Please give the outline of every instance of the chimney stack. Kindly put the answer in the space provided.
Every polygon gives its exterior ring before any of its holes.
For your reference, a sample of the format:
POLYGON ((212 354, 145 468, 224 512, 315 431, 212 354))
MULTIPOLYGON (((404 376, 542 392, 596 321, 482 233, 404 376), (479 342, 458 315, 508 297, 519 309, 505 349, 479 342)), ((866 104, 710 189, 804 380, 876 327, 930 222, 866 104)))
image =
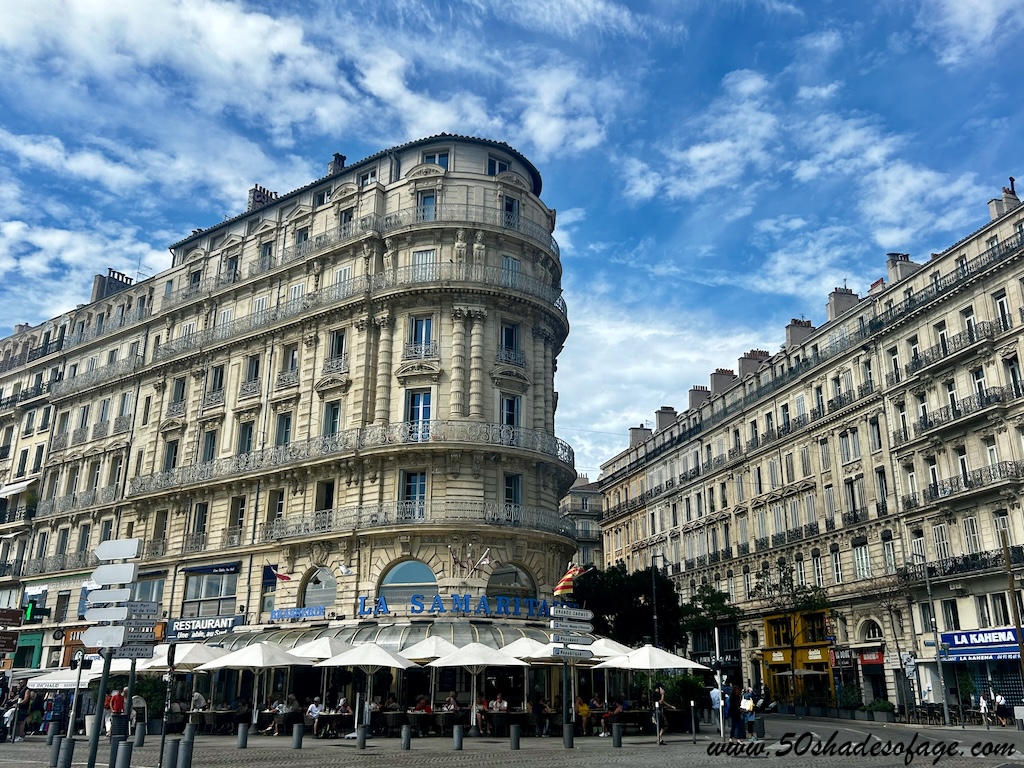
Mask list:
POLYGON ((710 392, 707 386, 695 385, 689 391, 688 408, 691 410, 698 410, 710 397, 710 392))
POLYGON ((846 313, 858 303, 859 297, 851 289, 836 287, 829 296, 827 307, 827 320, 832 321, 846 313))
POLYGON ((1002 187, 1002 197, 990 200, 988 204, 990 216, 990 220, 995 220, 1017 207, 1021 204, 1015 190, 1015 177, 1009 177, 1010 187, 1002 187))
POLYGON ((341 172, 345 167, 347 157, 339 153, 334 153, 332 161, 328 165, 327 175, 331 176, 341 172))
POLYGON ((730 369, 718 368, 710 376, 710 390, 712 396, 721 394, 727 390, 733 383, 736 377, 734 371, 730 369))
POLYGON ((786 327, 786 349, 790 350, 800 345, 815 330, 810 320, 805 320, 793 318, 786 327))
POLYGON ((652 434, 651 430, 643 425, 629 429, 629 447, 632 448, 650 438, 652 434))
POLYGON ((655 412, 655 429, 658 433, 670 427, 676 422, 678 414, 674 408, 670 406, 662 406, 659 410, 655 412))
POLYGON ((890 284, 896 283, 913 274, 921 268, 921 266, 911 261, 909 254, 901 253, 888 253, 887 268, 888 276, 890 284))

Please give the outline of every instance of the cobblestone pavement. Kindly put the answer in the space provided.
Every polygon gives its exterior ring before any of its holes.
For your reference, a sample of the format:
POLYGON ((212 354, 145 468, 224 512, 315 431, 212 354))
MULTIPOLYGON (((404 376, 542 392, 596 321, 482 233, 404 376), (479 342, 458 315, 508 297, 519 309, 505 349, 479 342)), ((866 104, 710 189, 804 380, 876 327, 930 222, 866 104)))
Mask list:
MULTIPOLYGON (((398 768, 421 766, 451 766, 455 768, 478 768, 482 765, 518 765, 522 768, 578 768, 732 765, 738 760, 784 760, 780 765, 791 768, 862 765, 883 768, 914 766, 970 766, 974 768, 1024 768, 1024 734, 1011 729, 955 728, 891 725, 853 721, 817 720, 777 716, 766 719, 767 739, 752 747, 744 745, 742 754, 708 754, 721 744, 715 735, 702 731, 695 742, 687 734, 668 734, 668 746, 658 746, 652 736, 625 736, 622 748, 613 748, 610 738, 575 738, 573 750, 564 749, 560 738, 522 738, 520 751, 510 751, 508 738, 465 738, 462 752, 453 751, 451 737, 413 738, 410 751, 402 751, 399 738, 371 738, 365 750, 358 750, 354 740, 316 740, 306 737, 301 750, 291 749, 291 738, 251 736, 247 750, 237 750, 233 736, 197 736, 192 765, 196 768, 283 768, 324 768, 328 766, 398 768), (970 750, 977 744, 1001 745, 999 754, 971 756, 970 750), (848 752, 857 745, 882 751, 886 745, 899 752, 872 756, 848 752), (948 745, 955 740, 960 755, 949 756, 948 745), (813 754, 816 745, 826 745, 825 754, 813 754), (941 756, 932 751, 937 743, 944 745, 941 756)), ((43 737, 35 736, 19 744, 0 744, 0 768, 43 768, 50 764, 50 751, 43 737)), ((159 737, 148 736, 144 748, 134 750, 131 768, 158 768, 159 737)), ((73 765, 78 768, 87 764, 88 742, 80 737, 76 742, 73 765)), ((106 768, 109 760, 109 742, 103 739, 96 765, 106 768)))

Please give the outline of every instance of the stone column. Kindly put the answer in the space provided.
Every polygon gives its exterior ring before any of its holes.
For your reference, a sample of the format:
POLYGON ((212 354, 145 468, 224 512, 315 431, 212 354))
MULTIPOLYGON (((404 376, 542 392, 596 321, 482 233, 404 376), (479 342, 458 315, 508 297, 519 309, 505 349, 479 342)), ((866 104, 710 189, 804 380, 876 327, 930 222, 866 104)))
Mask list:
POLYGON ((484 389, 484 326, 487 313, 483 310, 473 310, 470 314, 472 321, 470 353, 470 384, 469 417, 479 419, 484 417, 483 393, 484 389))
POLYGON ((554 431, 553 372, 553 340, 550 335, 546 333, 544 341, 544 376, 543 380, 544 404, 545 431, 552 435, 554 431))
POLYGON ((533 355, 532 369, 533 373, 533 383, 531 390, 533 409, 533 429, 542 430, 545 425, 545 400, 544 396, 545 384, 543 377, 545 368, 544 359, 546 331, 538 326, 532 329, 533 345, 532 349, 533 355))
POLYGON ((453 317, 451 395, 451 417, 464 417, 466 413, 465 396, 466 376, 465 361, 466 321, 467 311, 456 307, 452 312, 453 317))
POLYGON ((376 318, 375 322, 379 330, 377 373, 375 391, 375 410, 374 423, 380 425, 388 425, 390 407, 391 369, 394 321, 390 315, 386 314, 376 318))

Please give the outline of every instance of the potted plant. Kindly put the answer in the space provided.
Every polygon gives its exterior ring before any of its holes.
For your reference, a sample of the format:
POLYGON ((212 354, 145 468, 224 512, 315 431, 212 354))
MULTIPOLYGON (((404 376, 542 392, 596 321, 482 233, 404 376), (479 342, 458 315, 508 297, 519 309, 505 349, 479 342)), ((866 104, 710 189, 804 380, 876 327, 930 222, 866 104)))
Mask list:
POLYGON ((873 710, 869 709, 868 705, 864 705, 853 711, 854 719, 866 721, 873 721, 873 710))
POLYGON ((161 677, 145 677, 141 676, 136 679, 134 694, 143 697, 147 704, 148 719, 147 726, 147 734, 161 734, 166 692, 166 684, 161 677))
POLYGON ((880 699, 876 699, 866 707, 872 713, 874 721, 879 722, 886 722, 891 723, 895 722, 894 705, 889 701, 880 699))
MULTIPOLYGON (((849 719, 859 718, 856 712, 863 704, 863 696, 859 685, 854 683, 845 685, 840 689, 838 698, 839 700, 840 716, 849 719)), ((867 716, 859 719, 867 720, 871 718, 867 716)))

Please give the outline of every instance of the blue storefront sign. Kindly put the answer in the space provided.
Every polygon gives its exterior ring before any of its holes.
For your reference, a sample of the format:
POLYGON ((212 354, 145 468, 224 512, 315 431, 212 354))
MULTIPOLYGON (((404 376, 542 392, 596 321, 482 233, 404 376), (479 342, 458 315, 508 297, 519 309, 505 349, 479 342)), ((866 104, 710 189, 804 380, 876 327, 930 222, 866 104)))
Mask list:
POLYGON ((167 642, 201 641, 218 634, 232 632, 235 626, 244 624, 245 615, 235 615, 233 616, 182 618, 168 620, 166 638, 167 642))
POLYGON ((940 638, 944 646, 948 646, 948 650, 943 653, 943 658, 953 661, 983 661, 1020 659, 1020 654, 1016 630, 1012 628, 943 633, 940 638))
POLYGON ((316 606, 314 607, 304 607, 275 609, 270 612, 270 620, 274 621, 290 619, 324 618, 326 614, 326 610, 324 606, 316 606))

